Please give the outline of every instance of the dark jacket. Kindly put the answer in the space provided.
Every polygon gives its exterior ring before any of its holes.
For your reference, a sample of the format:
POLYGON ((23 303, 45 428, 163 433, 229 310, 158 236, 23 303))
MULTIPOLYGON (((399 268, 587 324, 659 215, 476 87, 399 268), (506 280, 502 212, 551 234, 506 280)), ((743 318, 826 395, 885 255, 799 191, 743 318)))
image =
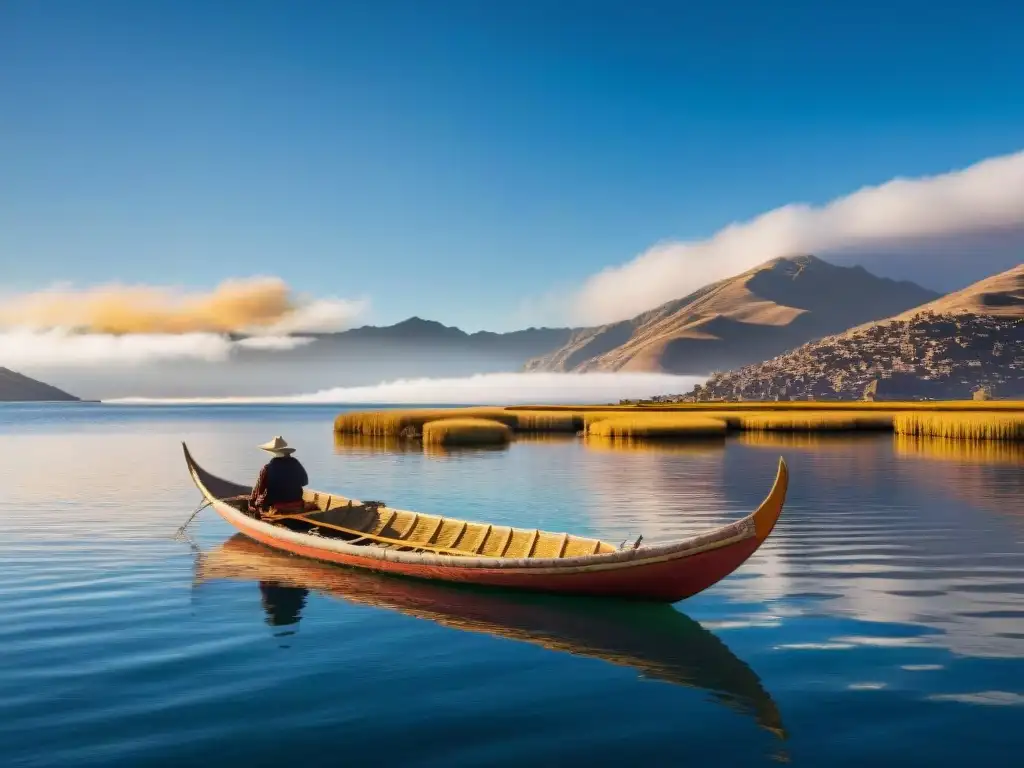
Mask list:
POLYGON ((250 497, 250 508, 265 509, 277 503, 300 501, 302 497, 304 486, 309 482, 306 471, 300 462, 292 456, 273 458, 262 468, 259 477, 250 497))

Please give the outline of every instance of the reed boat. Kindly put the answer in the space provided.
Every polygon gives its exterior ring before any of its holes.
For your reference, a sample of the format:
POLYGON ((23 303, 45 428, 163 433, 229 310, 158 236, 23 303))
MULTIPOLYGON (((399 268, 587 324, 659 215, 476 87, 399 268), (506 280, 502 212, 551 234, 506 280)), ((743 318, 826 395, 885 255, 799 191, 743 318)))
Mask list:
POLYGON ((393 577, 360 569, 342 568, 278 551, 237 533, 219 545, 196 556, 194 583, 198 585, 221 580, 258 584, 268 624, 275 627, 293 627, 301 621, 307 595, 311 592, 346 602, 395 612, 454 630, 489 635, 632 669, 645 679, 703 691, 721 705, 755 720, 758 725, 783 740, 787 736, 779 708, 755 671, 712 632, 670 605, 567 597, 508 590, 498 592, 478 587, 393 577))
POLYGON ((674 603, 708 589, 740 567, 770 535, 782 511, 788 486, 788 468, 781 456, 773 486, 759 507, 741 520, 675 542, 645 545, 639 540, 623 547, 595 538, 425 514, 309 489, 304 493, 305 512, 257 518, 246 512, 250 487, 219 478, 198 465, 183 442, 187 470, 207 502, 235 529, 270 547, 317 560, 417 578, 564 594, 586 595, 674 603))

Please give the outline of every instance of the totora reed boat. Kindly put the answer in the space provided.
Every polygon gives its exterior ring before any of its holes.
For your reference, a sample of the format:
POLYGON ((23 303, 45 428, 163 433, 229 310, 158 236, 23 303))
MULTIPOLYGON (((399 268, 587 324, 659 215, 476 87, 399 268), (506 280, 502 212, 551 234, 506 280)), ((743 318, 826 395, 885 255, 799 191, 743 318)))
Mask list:
POLYGON ((188 472, 208 503, 231 525, 254 540, 283 551, 313 559, 417 578, 564 594, 601 596, 674 603, 711 587, 742 565, 768 537, 781 514, 788 486, 788 468, 781 457, 773 487, 759 507, 743 519, 669 544, 619 546, 594 538, 417 513, 312 490, 305 491, 306 512, 258 519, 246 513, 250 487, 218 478, 199 466, 183 443, 188 472))

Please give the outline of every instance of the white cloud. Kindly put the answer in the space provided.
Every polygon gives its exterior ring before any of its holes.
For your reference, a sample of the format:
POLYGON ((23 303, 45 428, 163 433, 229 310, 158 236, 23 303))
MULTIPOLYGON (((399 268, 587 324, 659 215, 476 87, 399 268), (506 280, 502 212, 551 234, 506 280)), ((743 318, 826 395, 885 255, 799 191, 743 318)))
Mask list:
POLYGON ((240 339, 233 346, 250 349, 272 351, 285 351, 304 346, 314 341, 312 337, 294 336, 254 336, 240 339))
POLYGON ((296 295, 282 279, 273 277, 228 279, 209 291, 187 291, 169 286, 109 284, 82 288, 60 285, 29 293, 5 296, 0 303, 0 328, 46 330, 73 328, 97 334, 212 334, 234 332, 279 336, 300 332, 326 332, 346 329, 370 303, 365 299, 316 298, 296 295))
POLYGON ((60 329, 46 331, 17 330, 0 333, 0 358, 6 367, 14 369, 40 367, 92 367, 102 365, 137 365, 160 361, 189 359, 215 362, 226 360, 230 354, 232 344, 226 337, 211 333, 161 334, 79 334, 60 329))
POLYGON ((434 378, 400 379, 369 386, 340 387, 307 394, 272 397, 159 399, 147 398, 124 398, 107 402, 270 403, 421 404, 497 404, 590 403, 613 402, 625 398, 633 398, 689 391, 695 384, 704 382, 704 378, 651 373, 494 373, 455 378, 434 378))
POLYGON ((294 333, 336 332, 349 328, 356 317, 364 313, 369 308, 369 301, 365 299, 354 300, 334 298, 313 300, 292 310, 273 323, 263 328, 253 328, 252 332, 257 333, 284 336, 294 333))
POLYGON ((750 221, 732 224, 704 241, 659 243, 624 265, 609 268, 588 279, 571 302, 572 322, 591 326, 624 319, 684 295, 711 282, 732 276, 777 256, 811 253, 838 262, 861 263, 884 275, 891 259, 915 260, 947 254, 966 266, 982 270, 972 280, 988 274, 982 262, 993 253, 1016 255, 1003 269, 1019 261, 1024 250, 1024 151, 983 161, 962 170, 918 179, 897 178, 879 186, 864 188, 821 207, 793 204, 772 210, 750 221))
POLYGON ((195 360, 210 362, 223 362, 228 360, 236 348, 245 348, 276 351, 287 350, 309 343, 312 339, 301 337, 266 336, 247 338, 233 343, 228 337, 213 333, 157 334, 107 334, 77 333, 62 329, 43 331, 22 329, 0 332, 0 364, 12 369, 61 368, 97 368, 101 366, 136 366, 169 361, 195 360))

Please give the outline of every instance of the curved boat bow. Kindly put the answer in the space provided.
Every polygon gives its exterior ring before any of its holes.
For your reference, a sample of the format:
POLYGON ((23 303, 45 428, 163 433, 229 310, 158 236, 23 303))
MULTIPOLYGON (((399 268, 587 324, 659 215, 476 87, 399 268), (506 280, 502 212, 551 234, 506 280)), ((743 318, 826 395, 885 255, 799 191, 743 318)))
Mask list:
POLYGON ((274 548, 313 559, 413 577, 555 593, 596 595, 674 603, 709 588, 741 566, 770 535, 783 509, 788 485, 788 467, 781 457, 773 487, 760 506, 746 517, 721 527, 674 542, 621 549, 608 542, 562 533, 497 525, 423 514, 310 490, 305 493, 309 512, 260 520, 246 513, 246 500, 251 488, 216 477, 199 466, 183 443, 188 472, 205 498, 227 522, 249 537, 274 548))

